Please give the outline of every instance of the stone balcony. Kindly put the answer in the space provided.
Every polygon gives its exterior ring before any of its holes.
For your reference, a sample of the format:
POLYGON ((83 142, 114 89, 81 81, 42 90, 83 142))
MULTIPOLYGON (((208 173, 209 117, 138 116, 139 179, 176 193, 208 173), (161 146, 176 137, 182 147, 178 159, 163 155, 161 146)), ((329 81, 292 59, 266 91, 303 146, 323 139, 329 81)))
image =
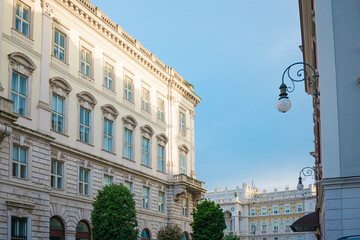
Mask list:
POLYGON ((202 196, 206 192, 205 187, 205 183, 194 178, 186 175, 184 174, 178 174, 180 175, 175 175, 174 174, 172 183, 174 187, 174 198, 176 199, 181 195, 186 193, 190 193, 194 196, 194 200, 197 201, 201 200, 202 196))

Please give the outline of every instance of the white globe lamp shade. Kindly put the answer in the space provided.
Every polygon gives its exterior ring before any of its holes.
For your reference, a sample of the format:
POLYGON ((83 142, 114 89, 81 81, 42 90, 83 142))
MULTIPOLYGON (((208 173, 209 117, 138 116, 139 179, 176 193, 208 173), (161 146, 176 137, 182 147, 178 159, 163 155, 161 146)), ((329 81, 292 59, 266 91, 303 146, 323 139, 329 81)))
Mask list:
POLYGON ((303 190, 304 186, 302 183, 300 183, 297 185, 297 189, 300 191, 303 190))
POLYGON ((284 113, 290 110, 291 106, 291 101, 287 98, 280 98, 278 102, 277 103, 277 107, 278 111, 282 112, 283 113, 284 113))

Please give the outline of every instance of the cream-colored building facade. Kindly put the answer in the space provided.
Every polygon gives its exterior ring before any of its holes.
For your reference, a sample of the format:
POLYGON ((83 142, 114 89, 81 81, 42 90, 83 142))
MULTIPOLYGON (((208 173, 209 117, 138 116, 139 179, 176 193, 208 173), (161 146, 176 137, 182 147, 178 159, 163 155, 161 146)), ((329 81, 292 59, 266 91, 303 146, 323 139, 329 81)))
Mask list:
POLYGON ((284 191, 279 191, 275 187, 274 192, 260 191, 253 185, 250 186, 245 182, 242 187, 238 186, 234 189, 225 188, 224 190, 218 187, 213 191, 209 191, 205 194, 205 198, 218 204, 223 209, 227 228, 224 233, 232 232, 244 240, 311 240, 316 239, 313 233, 294 233, 290 228, 291 224, 301 217, 309 213, 314 212, 316 201, 316 189, 314 185, 310 185, 301 191, 295 190, 291 190, 287 186, 284 191))
POLYGON ((94 198, 98 190, 108 183, 125 184, 134 194, 141 239, 156 239, 156 233, 165 223, 175 223, 180 225, 186 237, 189 237, 192 208, 205 192, 204 183, 196 179, 194 129, 195 108, 201 100, 194 92, 194 88, 172 68, 162 63, 159 59, 87 0, 2 0, 0 7, 0 102, 0 239, 49 239, 50 235, 64 239, 88 238, 91 231, 90 215, 94 198))

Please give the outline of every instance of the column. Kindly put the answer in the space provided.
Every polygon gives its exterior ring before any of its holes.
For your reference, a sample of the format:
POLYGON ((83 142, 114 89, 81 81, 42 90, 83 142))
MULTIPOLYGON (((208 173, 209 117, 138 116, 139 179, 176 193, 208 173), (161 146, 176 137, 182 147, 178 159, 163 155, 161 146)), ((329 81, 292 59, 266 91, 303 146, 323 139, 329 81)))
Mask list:
MULTIPOLYGON (((3 23, 3 19, 4 1, 2 0, 0 2, 0 32, 2 35, 3 23)), ((1 65, 2 55, 2 37, 0 37, 0 66, 3 66, 1 65)), ((0 96, 2 96, 2 91, 4 90, 3 85, 2 87, 0 82, 0 96)))
POLYGON ((42 53, 40 72, 40 78, 39 101, 37 107, 38 116, 37 121, 37 127, 39 131, 49 135, 50 127, 50 123, 51 111, 49 97, 49 69, 51 53, 51 38, 52 34, 51 17, 53 9, 48 0, 42 0, 41 3, 43 9, 42 20, 42 40, 41 55, 42 53))

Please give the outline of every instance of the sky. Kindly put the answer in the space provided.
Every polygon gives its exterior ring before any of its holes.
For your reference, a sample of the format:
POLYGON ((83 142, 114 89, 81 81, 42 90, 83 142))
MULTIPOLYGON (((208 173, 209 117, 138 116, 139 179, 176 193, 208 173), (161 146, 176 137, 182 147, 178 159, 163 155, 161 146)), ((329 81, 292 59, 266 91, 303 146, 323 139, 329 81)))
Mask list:
MULTIPOLYGON (((297 0, 183 0, 179 1, 159 0, 89 0, 97 7, 167 65, 173 67, 183 77, 195 87, 195 93, 202 97, 202 102, 196 107, 195 134, 196 174, 199 180, 204 181, 207 190, 213 191, 216 186, 232 188, 253 182, 261 190, 272 190, 276 187, 282 191, 287 185, 292 189, 296 188, 297 180, 300 170, 307 166, 313 166, 314 158, 308 153, 314 150, 311 96, 305 93, 303 83, 298 83, 294 92, 289 95, 292 105, 290 111, 284 114, 276 110, 282 73, 292 63, 302 61, 299 12, 297 0)), ((303 185, 313 183, 309 179, 303 185)))

